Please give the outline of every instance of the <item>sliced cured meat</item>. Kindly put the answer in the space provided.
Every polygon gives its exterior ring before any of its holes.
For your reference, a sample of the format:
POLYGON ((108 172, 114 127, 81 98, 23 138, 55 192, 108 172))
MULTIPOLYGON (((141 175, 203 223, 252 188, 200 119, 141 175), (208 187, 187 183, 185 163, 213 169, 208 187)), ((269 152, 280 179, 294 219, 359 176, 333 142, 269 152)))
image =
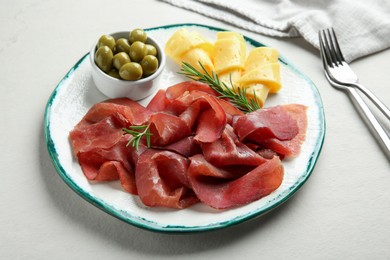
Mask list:
POLYGON ((71 140, 74 153, 77 154, 78 152, 87 151, 96 147, 103 148, 108 148, 116 143, 121 137, 123 133, 122 128, 131 125, 144 123, 150 116, 151 112, 146 109, 136 102, 126 98, 120 98, 107 100, 92 106, 86 114, 70 133, 70 140, 71 140))
POLYGON ((274 106, 276 107, 267 108, 255 111, 242 116, 233 117, 233 126, 240 140, 246 142, 262 143, 265 139, 274 138, 281 140, 290 140, 298 134, 298 127, 297 123, 283 106, 274 106))
POLYGON ((98 103, 91 107, 91 108, 84 117, 83 120, 92 123, 98 122, 108 116, 115 116, 119 117, 124 120, 127 120, 128 124, 133 125, 139 125, 144 123, 148 118, 151 112, 138 103, 134 101, 127 98, 118 98, 116 99, 111 99, 98 103))
POLYGON ((280 160, 277 156, 258 166, 241 177, 234 179, 228 178, 235 174, 219 168, 206 161, 202 155, 196 155, 190 158, 191 162, 188 171, 188 175, 189 181, 195 193, 200 201, 214 208, 221 209, 229 208, 247 204, 268 195, 279 187, 283 179, 284 170, 280 160))
POLYGON ((232 116, 237 115, 235 116, 240 116, 245 114, 240 110, 234 106, 229 102, 226 100, 222 99, 218 99, 218 101, 221 106, 225 112, 226 113, 232 116))
POLYGON ((214 142, 219 139, 226 125, 226 115, 220 111, 215 111, 214 109, 210 108, 201 113, 199 117, 198 125, 196 131, 195 140, 204 143, 209 143, 214 142))
POLYGON ((137 194, 137 190, 135 185, 134 170, 135 163, 131 157, 133 147, 126 147, 126 143, 128 142, 128 137, 122 136, 121 140, 120 140, 108 149, 97 147, 91 150, 84 152, 77 153, 77 157, 84 174, 88 180, 99 181, 105 181, 120 180, 123 188, 128 192, 133 194, 137 194))
POLYGON ((164 89, 163 91, 162 89, 158 91, 148 104, 146 108, 150 111, 155 112, 159 112, 164 111, 166 110, 166 106, 171 102, 166 98, 166 94, 164 89))
MULTIPOLYGON (((265 148, 257 144, 250 143, 246 143, 247 146, 261 156, 266 159, 271 159, 275 156, 277 156, 281 157, 281 155, 272 150, 268 148, 265 148)), ((282 157, 281 159, 283 159, 282 157)))
POLYGON ((162 113, 156 113, 151 116, 149 121, 150 127, 150 131, 152 135, 151 138, 151 144, 154 146, 165 146, 173 143, 178 141, 183 138, 188 136, 191 134, 191 130, 183 120, 176 116, 168 114, 162 113))
POLYGON ((292 139, 283 141, 273 138, 266 140, 261 143, 263 146, 276 152, 281 155, 291 157, 296 157, 300 152, 302 144, 306 138, 307 120, 307 107, 303 105, 297 104, 290 104, 283 107, 297 123, 298 128, 298 132, 296 136, 292 139))
POLYGON ((172 113, 178 115, 188 108, 190 104, 195 100, 190 98, 196 97, 192 94, 194 91, 203 93, 200 95, 211 96, 216 96, 217 93, 210 88, 205 84, 197 82, 187 81, 185 82, 179 83, 168 88, 167 88, 165 96, 166 100, 165 99, 166 106, 165 104, 164 112, 172 113))
POLYGON ((217 96, 218 94, 207 85, 206 84, 194 81, 186 81, 174 85, 166 89, 166 97, 171 100, 176 99, 183 95, 183 94, 192 92, 193 91, 200 91, 206 93, 210 95, 217 96))
POLYGON ((225 100, 218 98, 216 93, 203 83, 183 82, 158 92, 146 108, 127 98, 111 99, 94 105, 69 134, 74 154, 77 158, 86 178, 91 181, 107 181, 120 180, 123 189, 130 193, 139 195, 143 203, 148 206, 160 206, 174 208, 186 208, 200 201, 214 208, 223 209, 244 205, 267 195, 279 187, 283 178, 283 166, 280 160, 286 156, 296 156, 305 138, 307 124, 306 107, 301 105, 286 105, 263 109, 250 113, 244 114, 225 100), (146 148, 145 137, 140 140, 137 151, 133 146, 125 146, 133 136, 123 134, 123 127, 148 125, 151 133, 151 148, 146 148))
POLYGON ((192 129, 197 121, 198 121, 198 115, 200 114, 201 110, 201 106, 200 102, 194 102, 189 106, 179 115, 180 119, 184 121, 190 130, 191 129, 192 129))
POLYGON ((192 82, 183 82, 170 87, 165 92, 165 97, 163 91, 159 91, 148 106, 148 108, 154 111, 159 110, 171 114, 179 116, 187 125, 191 129, 195 128, 195 139, 201 142, 212 142, 219 138, 226 124, 227 116, 225 109, 231 113, 228 115, 240 114, 240 111, 230 105, 225 101, 220 100, 216 98, 216 92, 211 89, 205 84, 191 81, 192 82))
POLYGON ((212 143, 205 143, 201 144, 201 146, 205 159, 214 165, 220 167, 230 165, 254 165, 256 166, 265 162, 266 160, 258 154, 241 142, 238 139, 231 126, 227 125, 223 133, 220 138, 216 141, 212 143))
POLYGON ((87 122, 86 120, 82 120, 70 133, 70 138, 73 149, 73 153, 76 155, 80 152, 88 151, 94 149, 98 147, 102 149, 107 149, 111 147, 119 141, 122 137, 122 133, 121 128, 125 126, 119 122, 114 116, 109 116, 96 123, 92 124, 87 122))
POLYGON ((187 158, 194 155, 202 152, 200 145, 195 141, 193 136, 188 136, 176 142, 166 146, 160 148, 162 149, 175 152, 187 158))
POLYGON ((126 98, 108 100, 94 105, 86 114, 70 133, 69 136, 74 153, 77 157, 84 174, 88 180, 99 181, 105 181, 120 180, 122 185, 125 190, 133 194, 137 193, 134 176, 134 167, 138 156, 133 147, 125 146, 131 137, 123 135, 122 127, 126 127, 130 124, 144 122, 149 117, 150 113, 138 103, 126 98))
POLYGON ((188 159, 175 153, 167 151, 161 151, 153 149, 149 149, 142 153, 138 161, 135 174, 136 180, 136 184, 141 201, 148 206, 162 206, 172 208, 185 208, 199 201, 193 192, 189 187, 188 179, 186 174, 188 166, 188 159))
POLYGON ((198 123, 196 128, 196 132, 195 139, 200 142, 213 142, 218 139, 221 135, 224 129, 227 122, 226 119, 226 114, 216 98, 213 96, 201 91, 195 91, 195 90, 191 92, 191 95, 184 95, 175 100, 188 107, 194 106, 199 107, 198 123))
POLYGON ((218 99, 218 101, 221 106, 225 112, 226 113, 227 121, 228 124, 232 124, 233 118, 233 116, 240 116, 245 114, 240 110, 234 106, 229 102, 223 99, 218 99))

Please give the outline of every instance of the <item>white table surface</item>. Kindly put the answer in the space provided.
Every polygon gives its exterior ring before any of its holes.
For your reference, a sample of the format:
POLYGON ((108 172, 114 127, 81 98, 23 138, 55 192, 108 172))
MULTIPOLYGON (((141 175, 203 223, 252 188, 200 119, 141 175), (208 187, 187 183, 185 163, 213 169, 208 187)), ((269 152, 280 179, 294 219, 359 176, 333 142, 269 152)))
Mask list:
MULTIPOLYGON (((350 101, 345 94, 332 88, 324 78, 318 51, 301 39, 278 39, 252 33, 155 0, 119 1, 56 1, 2 1, 0 3, 0 59, 2 64, 0 71, 0 131, 1 158, 0 221, 0 259, 153 259, 316 259, 390 259, 390 172, 389 161, 384 155, 350 101), (210 232, 180 235, 156 233, 137 228, 120 221, 96 208, 74 193, 57 174, 47 151, 43 133, 43 119, 46 102, 57 84, 78 59, 86 53, 97 36, 120 29, 138 27, 145 28, 169 24, 193 22, 235 30, 277 49, 317 85, 324 103, 327 128, 323 149, 312 175, 302 188, 287 202, 263 217, 225 229, 210 232)), ((352 66, 362 81, 390 107, 390 49, 353 62, 352 66)))

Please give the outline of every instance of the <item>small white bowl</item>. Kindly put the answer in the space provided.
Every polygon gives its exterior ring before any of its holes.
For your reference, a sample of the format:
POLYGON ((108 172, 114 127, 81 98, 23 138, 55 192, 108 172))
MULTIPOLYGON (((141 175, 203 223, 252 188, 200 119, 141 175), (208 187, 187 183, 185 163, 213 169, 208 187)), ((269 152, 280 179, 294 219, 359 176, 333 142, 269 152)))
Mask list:
MULTIPOLYGON (((145 98, 153 93, 158 88, 160 76, 166 61, 165 55, 161 46, 152 38, 148 36, 146 43, 151 44, 156 47, 159 66, 156 72, 149 76, 135 81, 122 80, 110 76, 101 70, 95 63, 95 56, 97 41, 93 45, 90 52, 90 60, 92 67, 92 78, 98 90, 108 97, 111 98, 127 97, 133 100, 139 100, 145 98)), ((120 38, 128 38, 129 34, 129 31, 123 31, 110 34, 116 40, 120 38)))

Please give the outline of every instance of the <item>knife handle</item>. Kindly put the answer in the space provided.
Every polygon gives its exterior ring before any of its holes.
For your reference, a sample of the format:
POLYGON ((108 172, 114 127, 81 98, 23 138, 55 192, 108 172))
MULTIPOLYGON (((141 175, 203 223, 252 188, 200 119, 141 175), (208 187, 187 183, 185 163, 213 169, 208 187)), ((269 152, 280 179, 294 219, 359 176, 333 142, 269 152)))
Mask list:
POLYGON ((390 139, 384 129, 380 124, 367 105, 362 98, 358 93, 356 89, 351 87, 346 88, 355 104, 357 108, 361 111, 372 130, 376 137, 386 154, 386 155, 390 161, 390 139))
POLYGON ((389 121, 390 119, 390 111, 384 103, 372 93, 369 89, 358 83, 354 83, 356 84, 351 84, 351 85, 356 87, 357 88, 369 98, 380 110, 388 119, 389 121))

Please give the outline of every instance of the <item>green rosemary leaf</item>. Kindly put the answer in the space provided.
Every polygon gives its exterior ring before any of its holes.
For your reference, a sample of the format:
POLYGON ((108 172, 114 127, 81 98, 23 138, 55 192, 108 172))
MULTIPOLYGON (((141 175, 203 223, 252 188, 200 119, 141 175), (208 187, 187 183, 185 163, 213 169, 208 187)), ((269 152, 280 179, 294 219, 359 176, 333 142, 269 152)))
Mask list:
POLYGON ((134 126, 130 126, 129 129, 134 130, 143 130, 147 128, 149 126, 145 125, 132 125, 134 126))
POLYGON ((129 134, 133 136, 128 142, 126 145, 127 148, 130 144, 131 145, 138 151, 139 150, 139 146, 140 140, 144 137, 145 137, 147 145, 147 147, 150 147, 151 146, 150 141, 150 136, 152 136, 152 133, 150 133, 149 126, 150 125, 142 125, 138 126, 131 126, 128 128, 122 128, 122 129, 124 132, 124 134, 129 134))

